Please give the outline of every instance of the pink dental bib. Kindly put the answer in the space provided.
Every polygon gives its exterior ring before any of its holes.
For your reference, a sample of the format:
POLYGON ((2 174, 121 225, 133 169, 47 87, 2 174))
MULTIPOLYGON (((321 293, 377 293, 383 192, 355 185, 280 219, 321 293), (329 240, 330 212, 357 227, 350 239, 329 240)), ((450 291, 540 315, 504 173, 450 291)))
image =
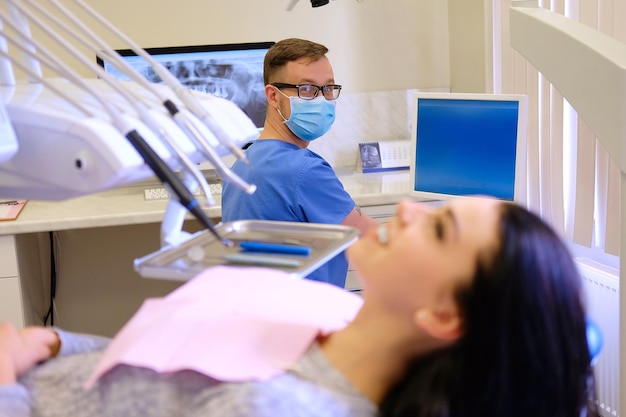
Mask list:
POLYGON ((326 335, 342 328, 353 319, 363 302, 359 296, 329 284, 298 278, 281 271, 268 269, 218 266, 207 269, 164 298, 148 299, 113 339, 85 385, 92 386, 98 378, 116 366, 121 364, 148 368, 160 373, 193 370, 221 381, 243 381, 268 379, 283 372, 297 361, 319 335, 326 335))

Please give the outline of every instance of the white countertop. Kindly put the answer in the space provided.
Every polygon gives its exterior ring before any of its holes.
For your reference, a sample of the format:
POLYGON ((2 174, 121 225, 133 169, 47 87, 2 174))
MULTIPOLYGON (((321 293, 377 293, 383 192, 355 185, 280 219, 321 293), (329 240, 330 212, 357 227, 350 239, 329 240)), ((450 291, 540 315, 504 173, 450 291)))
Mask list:
MULTIPOLYGON (((161 222, 167 205, 167 200, 157 200, 145 201, 144 196, 144 189, 159 186, 156 182, 114 189, 87 196, 61 201, 28 201, 17 220, 0 222, 0 235, 4 235, 86 228, 161 222)), ((407 196, 408 188, 409 170, 378 173, 355 173, 339 171, 339 179, 358 205, 363 207, 394 204, 407 196)), ((221 218, 220 195, 215 195, 216 205, 205 210, 210 218, 221 218)), ((189 213, 188 218, 194 218, 189 213)))

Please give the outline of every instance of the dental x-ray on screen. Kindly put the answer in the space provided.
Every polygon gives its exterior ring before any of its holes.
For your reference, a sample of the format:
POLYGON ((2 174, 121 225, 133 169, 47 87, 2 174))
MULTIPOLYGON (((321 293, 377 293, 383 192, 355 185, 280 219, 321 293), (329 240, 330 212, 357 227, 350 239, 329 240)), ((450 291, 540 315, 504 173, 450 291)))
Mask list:
MULTIPOLYGON (((268 49, 275 42, 258 42, 252 43, 224 44, 153 48, 145 49, 154 59, 164 65, 184 85, 193 90, 228 99, 238 105, 254 123, 257 128, 262 128, 265 117, 266 104, 263 79, 263 60, 268 49)), ((128 64, 153 83, 163 83, 149 63, 129 49, 116 50, 128 64)), ((106 71, 119 80, 130 80, 125 74, 109 62, 98 57, 97 61, 106 71)))

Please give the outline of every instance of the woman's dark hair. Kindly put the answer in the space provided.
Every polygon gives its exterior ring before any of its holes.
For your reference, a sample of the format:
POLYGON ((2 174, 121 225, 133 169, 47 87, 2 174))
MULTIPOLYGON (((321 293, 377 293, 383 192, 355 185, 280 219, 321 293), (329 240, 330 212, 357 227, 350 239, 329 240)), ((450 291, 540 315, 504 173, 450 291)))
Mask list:
POLYGON ((410 417, 579 417, 588 404, 593 378, 586 338, 585 313, 581 296, 581 280, 570 253, 558 236, 538 216, 517 205, 504 203, 500 211, 499 232, 499 246, 492 255, 478 261, 473 282, 457 291, 457 300, 464 319, 464 334, 454 346, 415 360, 410 366, 404 379, 390 390, 381 407, 381 416, 410 417))

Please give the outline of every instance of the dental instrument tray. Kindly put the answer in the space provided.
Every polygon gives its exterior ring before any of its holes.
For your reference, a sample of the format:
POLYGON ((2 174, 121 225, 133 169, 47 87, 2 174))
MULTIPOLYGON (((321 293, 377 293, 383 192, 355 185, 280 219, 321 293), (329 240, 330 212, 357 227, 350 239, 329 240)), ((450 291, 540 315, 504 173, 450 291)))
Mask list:
POLYGON ((282 270, 301 277, 306 276, 344 250, 358 238, 360 231, 352 227, 336 225, 258 220, 242 220, 217 224, 216 229, 221 238, 232 241, 232 246, 226 246, 207 230, 203 230, 192 235, 184 242, 176 246, 168 245, 158 251, 135 260, 135 269, 142 277, 176 280, 188 280, 208 267, 225 264, 243 266, 266 267, 282 270), (249 247, 262 248, 250 251, 249 247))

